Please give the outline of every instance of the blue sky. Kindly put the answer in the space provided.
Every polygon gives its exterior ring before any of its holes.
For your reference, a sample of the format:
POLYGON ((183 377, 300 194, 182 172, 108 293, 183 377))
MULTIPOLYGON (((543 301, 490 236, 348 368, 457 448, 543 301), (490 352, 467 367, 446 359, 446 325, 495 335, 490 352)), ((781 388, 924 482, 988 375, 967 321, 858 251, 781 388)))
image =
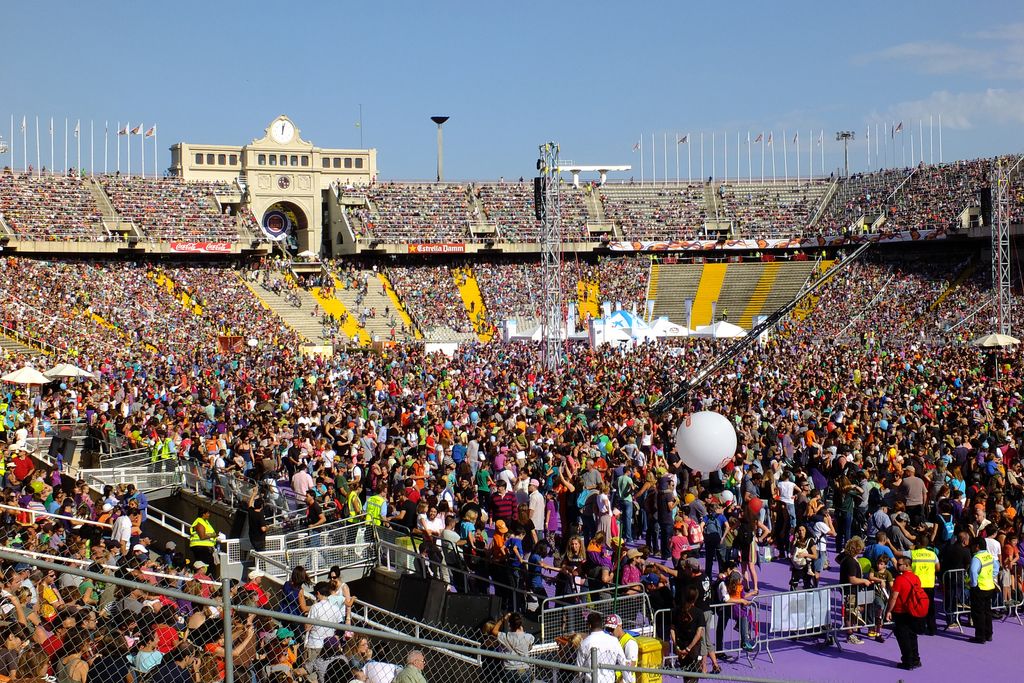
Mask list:
MULTIPOLYGON (((741 169, 747 175, 746 134, 774 131, 777 175, 783 175, 782 131, 800 130, 802 172, 807 174, 807 139, 825 130, 825 166, 831 170, 843 162, 835 131, 857 131, 850 155, 852 170, 866 168, 865 128, 902 119, 906 137, 923 118, 927 157, 938 154, 937 117, 929 146, 929 116, 943 115, 943 159, 948 160, 1024 150, 1024 4, 1018 2, 706 3, 670 2, 511 3, 339 2, 182 2, 171 3, 19 2, 4 6, 5 58, 0 71, 0 135, 10 138, 10 115, 15 115, 16 165, 22 166, 20 120, 28 116, 29 161, 34 164, 34 116, 41 116, 43 164, 49 165, 48 117, 57 117, 57 165, 63 165, 63 117, 83 120, 83 163, 88 166, 88 120, 96 120, 96 164, 102 166, 102 121, 158 124, 161 170, 169 164, 168 146, 175 141, 246 144, 278 113, 290 114, 306 139, 324 146, 359 146, 358 111, 363 104, 363 144, 377 148, 382 179, 432 178, 435 167, 435 130, 428 116, 446 113, 445 166, 448 179, 509 178, 532 174, 539 142, 559 141, 564 158, 587 164, 632 164, 638 180, 640 156, 632 147, 644 135, 646 178, 651 176, 651 135, 655 136, 657 178, 664 174, 664 138, 667 134, 669 176, 676 176, 674 135, 690 133, 692 175, 699 175, 699 133, 705 131, 705 176, 711 172, 711 132, 716 131, 716 174, 725 170, 722 136, 729 134, 729 175, 736 174, 736 133, 742 135, 741 169)), ((910 138, 898 139, 896 157, 909 156, 910 138)), ((753 151, 754 176, 760 176, 760 145, 753 151)), ((789 144, 789 174, 795 175, 795 149, 789 144)), ((682 177, 687 177, 685 145, 680 145, 682 177)), ((139 139, 135 137, 132 164, 138 169, 139 139)), ((766 147, 766 172, 771 175, 771 149, 766 147)), ((147 171, 152 171, 152 145, 147 147, 147 171)), ((814 149, 814 170, 820 170, 820 152, 814 149)))

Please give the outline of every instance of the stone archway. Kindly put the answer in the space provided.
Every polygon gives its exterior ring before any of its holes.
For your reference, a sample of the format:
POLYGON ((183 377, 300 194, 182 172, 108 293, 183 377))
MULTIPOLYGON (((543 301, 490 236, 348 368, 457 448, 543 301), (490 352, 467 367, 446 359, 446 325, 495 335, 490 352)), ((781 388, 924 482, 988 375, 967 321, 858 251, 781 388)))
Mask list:
POLYGON ((278 201, 271 204, 264 210, 260 219, 260 225, 265 235, 272 240, 280 242, 292 253, 296 253, 304 247, 304 236, 308 234, 309 221, 304 210, 295 203, 288 201, 278 201))

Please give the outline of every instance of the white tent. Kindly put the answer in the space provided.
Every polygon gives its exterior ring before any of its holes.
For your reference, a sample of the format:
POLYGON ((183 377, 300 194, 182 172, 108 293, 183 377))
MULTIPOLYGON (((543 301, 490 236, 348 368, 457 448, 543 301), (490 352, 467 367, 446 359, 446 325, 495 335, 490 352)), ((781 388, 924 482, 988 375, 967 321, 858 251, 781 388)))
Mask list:
POLYGON ((668 318, 663 316, 654 321, 650 328, 656 337, 683 337, 688 336, 693 333, 687 327, 671 322, 668 318))
POLYGON ((697 327, 693 336, 703 337, 722 338, 736 338, 746 336, 746 331, 739 327, 726 321, 720 321, 710 325, 697 327))
POLYGON ((1019 340, 1011 336, 996 333, 992 333, 978 338, 972 341, 971 345, 984 348, 999 348, 1010 347, 1019 344, 1019 340))
POLYGON ((26 366, 0 377, 3 382, 27 385, 38 385, 47 384, 53 380, 31 367, 26 366))
POLYGON ((52 378, 64 377, 65 378, 86 378, 95 379, 95 375, 81 368, 69 363, 62 363, 48 370, 44 373, 47 377, 52 378))

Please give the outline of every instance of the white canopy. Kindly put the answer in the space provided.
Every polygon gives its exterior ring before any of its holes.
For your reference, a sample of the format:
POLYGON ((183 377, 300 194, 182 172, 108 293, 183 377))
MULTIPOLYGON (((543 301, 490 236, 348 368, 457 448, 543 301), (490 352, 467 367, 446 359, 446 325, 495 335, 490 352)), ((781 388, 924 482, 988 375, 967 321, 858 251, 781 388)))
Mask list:
POLYGON ((300 258, 316 258, 317 254, 307 249, 296 255, 300 258))
POLYGON ((726 321, 719 321, 711 325, 698 326, 693 336, 703 337, 722 338, 734 338, 746 336, 746 331, 739 327, 726 321))
POLYGON ((46 384, 52 381, 51 379, 34 368, 26 366, 2 376, 0 380, 9 383, 29 385, 39 385, 46 384))
POLYGON ((66 363, 62 363, 48 370, 44 373, 47 377, 52 378, 62 377, 69 378, 78 378, 82 377, 96 379, 94 374, 72 364, 66 363))
POLYGON ((995 333, 992 333, 978 338, 972 341, 971 345, 984 348, 1002 348, 1016 345, 1021 342, 1012 336, 995 333))
POLYGON ((662 337, 683 337, 688 336, 693 333, 685 326, 671 322, 667 317, 660 317, 651 324, 651 330, 655 336, 662 337))

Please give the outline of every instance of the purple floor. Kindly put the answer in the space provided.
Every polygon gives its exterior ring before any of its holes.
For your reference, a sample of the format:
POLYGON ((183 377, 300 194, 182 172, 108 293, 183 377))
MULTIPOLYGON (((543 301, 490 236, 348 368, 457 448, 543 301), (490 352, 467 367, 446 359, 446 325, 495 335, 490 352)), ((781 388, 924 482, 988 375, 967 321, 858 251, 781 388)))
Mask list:
MULTIPOLYGON (((919 647, 923 667, 909 672, 894 667, 899 661, 899 650, 890 630, 884 631, 885 643, 866 640, 862 645, 851 645, 843 642, 841 649, 834 646, 822 647, 819 642, 779 642, 771 647, 774 664, 766 652, 760 652, 752 662, 741 661, 722 664, 723 673, 787 680, 855 683, 862 681, 878 682, 955 681, 972 681, 988 683, 1022 680, 1020 664, 1008 653, 1015 652, 1024 655, 1024 629, 1014 617, 994 623, 994 641, 983 646, 966 642, 973 634, 973 628, 943 630, 944 624, 940 614, 938 636, 920 636, 919 647)), ((759 592, 763 595, 788 590, 789 566, 781 561, 761 565, 759 592)), ((838 583, 838 568, 833 565, 825 574, 823 584, 838 583)))

